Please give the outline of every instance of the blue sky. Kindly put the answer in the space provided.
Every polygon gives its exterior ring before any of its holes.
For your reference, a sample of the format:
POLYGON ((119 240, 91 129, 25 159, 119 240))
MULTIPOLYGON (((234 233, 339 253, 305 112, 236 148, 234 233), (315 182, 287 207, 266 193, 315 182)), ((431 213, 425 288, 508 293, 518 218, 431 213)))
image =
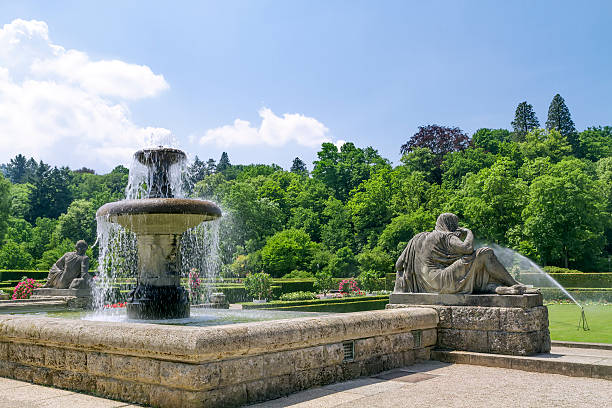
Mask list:
POLYGON ((399 158, 399 147, 422 125, 434 123, 459 127, 470 134, 480 127, 509 128, 517 104, 525 99, 533 105, 542 125, 551 99, 558 92, 564 97, 578 129, 594 125, 612 125, 612 7, 610 2, 565 2, 437 1, 433 2, 349 1, 225 1, 221 2, 87 1, 0 2, 0 27, 4 25, 4 40, 16 46, 0 60, 0 162, 6 162, 19 151, 58 165, 89 166, 103 173, 122 161, 151 133, 166 141, 170 131, 179 147, 204 159, 228 152, 232 163, 277 163, 287 168, 295 155, 311 163, 322 141, 353 141, 359 146, 371 145, 395 163, 399 158), (44 26, 27 23, 33 20, 46 23, 47 37, 44 26), (2 87, 2 67, 6 67, 5 83, 2 87), (82 154, 71 152, 76 145, 82 154))

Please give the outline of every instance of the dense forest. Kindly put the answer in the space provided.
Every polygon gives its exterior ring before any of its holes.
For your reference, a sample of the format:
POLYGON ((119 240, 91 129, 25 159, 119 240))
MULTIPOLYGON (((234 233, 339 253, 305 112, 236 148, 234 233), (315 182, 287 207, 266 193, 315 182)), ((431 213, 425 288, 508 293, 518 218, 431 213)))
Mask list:
MULTIPOLYGON (((185 181, 189 195, 214 200, 225 210, 220 231, 220 251, 225 275, 242 276, 251 271, 265 271, 275 277, 288 276, 305 277, 326 269, 337 277, 355 276, 361 272, 392 273, 394 261, 413 234, 432 229, 439 212, 454 211, 478 239, 512 248, 540 263, 589 271, 608 271, 612 247, 612 126, 599 126, 577 131, 562 97, 557 94, 552 100, 545 125, 541 127, 532 106, 525 101, 517 106, 511 130, 482 128, 469 137, 458 128, 430 125, 420 127, 418 132, 397 149, 402 153, 401 162, 394 166, 371 147, 361 148, 347 142, 339 149, 332 143, 323 143, 311 173, 298 157, 288 171, 274 164, 232 165, 226 152, 219 160, 194 158, 185 181)), ((0 269, 47 269, 63 253, 71 249, 78 238, 93 244, 96 237, 95 210, 106 202, 123 199, 129 171, 122 165, 101 176, 86 168, 75 170, 59 168, 19 155, 0 167, 0 269)))

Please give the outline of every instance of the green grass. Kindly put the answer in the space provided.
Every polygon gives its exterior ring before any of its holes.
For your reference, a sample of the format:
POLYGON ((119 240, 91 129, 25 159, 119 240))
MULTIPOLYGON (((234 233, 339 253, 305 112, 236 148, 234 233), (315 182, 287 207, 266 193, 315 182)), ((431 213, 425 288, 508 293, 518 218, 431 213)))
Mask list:
POLYGON ((612 343, 612 304, 594 304, 585 306, 585 312, 588 323, 590 327, 589 331, 578 330, 578 324, 581 315, 579 307, 573 304, 548 304, 549 318, 549 328, 552 340, 601 343, 612 343))

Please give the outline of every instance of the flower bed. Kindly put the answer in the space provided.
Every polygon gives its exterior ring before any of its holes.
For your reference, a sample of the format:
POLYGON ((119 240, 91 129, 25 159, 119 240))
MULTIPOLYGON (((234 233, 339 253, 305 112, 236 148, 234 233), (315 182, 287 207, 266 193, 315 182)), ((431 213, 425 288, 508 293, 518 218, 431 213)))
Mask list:
POLYGON ((29 299, 33 293, 34 289, 41 287, 42 285, 33 279, 24 277, 17 285, 14 290, 12 297, 13 300, 24 299, 29 299))

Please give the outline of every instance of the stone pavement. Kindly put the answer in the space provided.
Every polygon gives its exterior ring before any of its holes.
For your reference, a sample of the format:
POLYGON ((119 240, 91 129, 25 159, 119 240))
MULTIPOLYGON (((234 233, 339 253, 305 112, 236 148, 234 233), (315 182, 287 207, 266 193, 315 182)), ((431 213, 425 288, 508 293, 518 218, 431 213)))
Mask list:
POLYGON ((125 403, 59 389, 31 384, 26 382, 18 381, 4 378, 0 378, 0 408, 62 408, 66 407, 73 408, 104 408, 127 407, 139 407, 125 403))
POLYGON ((351 408, 460 407, 561 407, 612 407, 612 381, 598 379, 570 377, 554 374, 534 373, 508 369, 429 361, 370 377, 326 386, 305 391, 283 398, 251 406, 250 408, 278 408, 282 407, 305 408, 326 407, 351 408))
MULTIPOLYGON (((440 407, 481 407, 502 406, 525 407, 612 407, 612 381, 602 379, 575 377, 537 372, 529 372, 513 369, 465 364, 453 364, 435 361, 427 361, 422 363, 368 377, 307 390, 282 398, 250 406, 252 408, 278 408, 283 407, 306 408, 328 407, 349 408, 440 407)), ((0 408, 60 407, 83 408, 137 407, 130 404, 4 378, 0 378, 0 408)), ((553 353, 563 360, 580 363, 603 363, 610 357, 611 350, 554 348, 553 353)))
POLYGON ((585 348, 553 346, 550 353, 545 353, 528 356, 512 356, 493 354, 458 351, 432 351, 432 359, 450 363, 468 364, 528 371, 552 374, 560 374, 569 376, 612 380, 612 345, 596 344, 588 344, 589 347, 600 347, 598 348, 585 348))

